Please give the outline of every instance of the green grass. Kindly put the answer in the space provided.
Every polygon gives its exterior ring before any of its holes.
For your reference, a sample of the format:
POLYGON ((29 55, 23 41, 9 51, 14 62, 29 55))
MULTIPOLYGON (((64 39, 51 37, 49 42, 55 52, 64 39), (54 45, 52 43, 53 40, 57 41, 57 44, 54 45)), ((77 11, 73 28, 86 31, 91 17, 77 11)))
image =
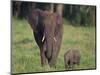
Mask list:
POLYGON ((95 34, 95 27, 75 27, 71 25, 66 21, 64 21, 64 24, 63 39, 60 52, 58 58, 56 66, 56 69, 52 68, 47 67, 49 66, 41 67, 40 58, 40 52, 38 47, 36 43, 35 42, 32 31, 31 27, 29 25, 26 20, 22 19, 24 20, 18 20, 15 18, 13 18, 12 23, 12 73, 20 73, 33 72, 37 72, 52 71, 56 71, 65 70, 64 65, 64 53, 70 48, 78 48, 80 50, 81 56, 81 60, 80 65, 75 68, 76 69, 92 69, 96 67, 95 62, 95 37, 96 39, 95 34))

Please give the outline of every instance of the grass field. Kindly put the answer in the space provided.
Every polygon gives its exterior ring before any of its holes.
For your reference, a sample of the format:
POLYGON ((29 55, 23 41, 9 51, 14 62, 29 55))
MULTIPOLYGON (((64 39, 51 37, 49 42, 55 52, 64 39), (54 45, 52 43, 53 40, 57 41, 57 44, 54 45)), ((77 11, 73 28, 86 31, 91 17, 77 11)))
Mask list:
POLYGON ((96 45, 95 38, 96 38, 95 35, 95 27, 75 27, 71 25, 66 21, 64 19, 64 24, 63 39, 60 52, 58 58, 56 66, 56 69, 52 68, 47 67, 49 66, 43 67, 41 67, 40 60, 40 54, 39 49, 36 43, 35 42, 32 32, 32 30, 26 20, 22 19, 24 20, 18 20, 14 18, 12 20, 12 73, 21 73, 32 72, 36 72, 53 71, 58 71, 65 70, 64 65, 64 53, 70 48, 77 48, 79 49, 81 54, 81 58, 80 65, 75 68, 76 69, 95 69, 96 65, 95 66, 95 62, 96 64, 95 59, 96 61, 95 56, 95 43, 96 45))

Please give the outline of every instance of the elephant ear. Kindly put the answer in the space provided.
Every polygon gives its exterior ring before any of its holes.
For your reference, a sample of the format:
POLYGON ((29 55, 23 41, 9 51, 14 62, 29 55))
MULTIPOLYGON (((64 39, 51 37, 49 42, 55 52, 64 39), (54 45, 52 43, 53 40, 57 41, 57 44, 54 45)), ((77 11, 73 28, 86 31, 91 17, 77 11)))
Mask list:
POLYGON ((33 30, 35 31, 33 32, 36 32, 36 28, 38 24, 38 18, 39 16, 38 15, 39 11, 35 10, 33 11, 29 14, 27 18, 28 22, 33 30))

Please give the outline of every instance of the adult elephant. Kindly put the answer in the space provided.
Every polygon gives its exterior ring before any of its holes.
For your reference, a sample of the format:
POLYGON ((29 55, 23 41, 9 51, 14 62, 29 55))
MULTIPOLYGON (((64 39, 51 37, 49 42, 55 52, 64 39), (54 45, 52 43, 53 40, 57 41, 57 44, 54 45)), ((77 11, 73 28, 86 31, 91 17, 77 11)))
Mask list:
POLYGON ((61 44, 63 32, 62 17, 62 16, 57 13, 55 13, 48 11, 43 11, 38 9, 34 9, 30 14, 29 12, 27 19, 28 17, 28 21, 33 31, 35 39, 36 42, 39 47, 40 51, 41 60, 41 64, 42 66, 46 65, 47 62, 50 66, 51 67, 55 66, 59 52, 61 44))

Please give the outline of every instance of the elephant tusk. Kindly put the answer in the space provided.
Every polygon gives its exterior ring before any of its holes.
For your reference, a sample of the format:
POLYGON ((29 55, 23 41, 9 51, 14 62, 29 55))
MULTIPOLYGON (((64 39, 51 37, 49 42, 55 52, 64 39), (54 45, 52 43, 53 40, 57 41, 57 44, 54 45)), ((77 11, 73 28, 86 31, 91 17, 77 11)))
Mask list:
POLYGON ((57 42, 56 38, 54 36, 54 41, 57 42))
POLYGON ((42 41, 43 42, 45 38, 45 36, 43 36, 42 41))

